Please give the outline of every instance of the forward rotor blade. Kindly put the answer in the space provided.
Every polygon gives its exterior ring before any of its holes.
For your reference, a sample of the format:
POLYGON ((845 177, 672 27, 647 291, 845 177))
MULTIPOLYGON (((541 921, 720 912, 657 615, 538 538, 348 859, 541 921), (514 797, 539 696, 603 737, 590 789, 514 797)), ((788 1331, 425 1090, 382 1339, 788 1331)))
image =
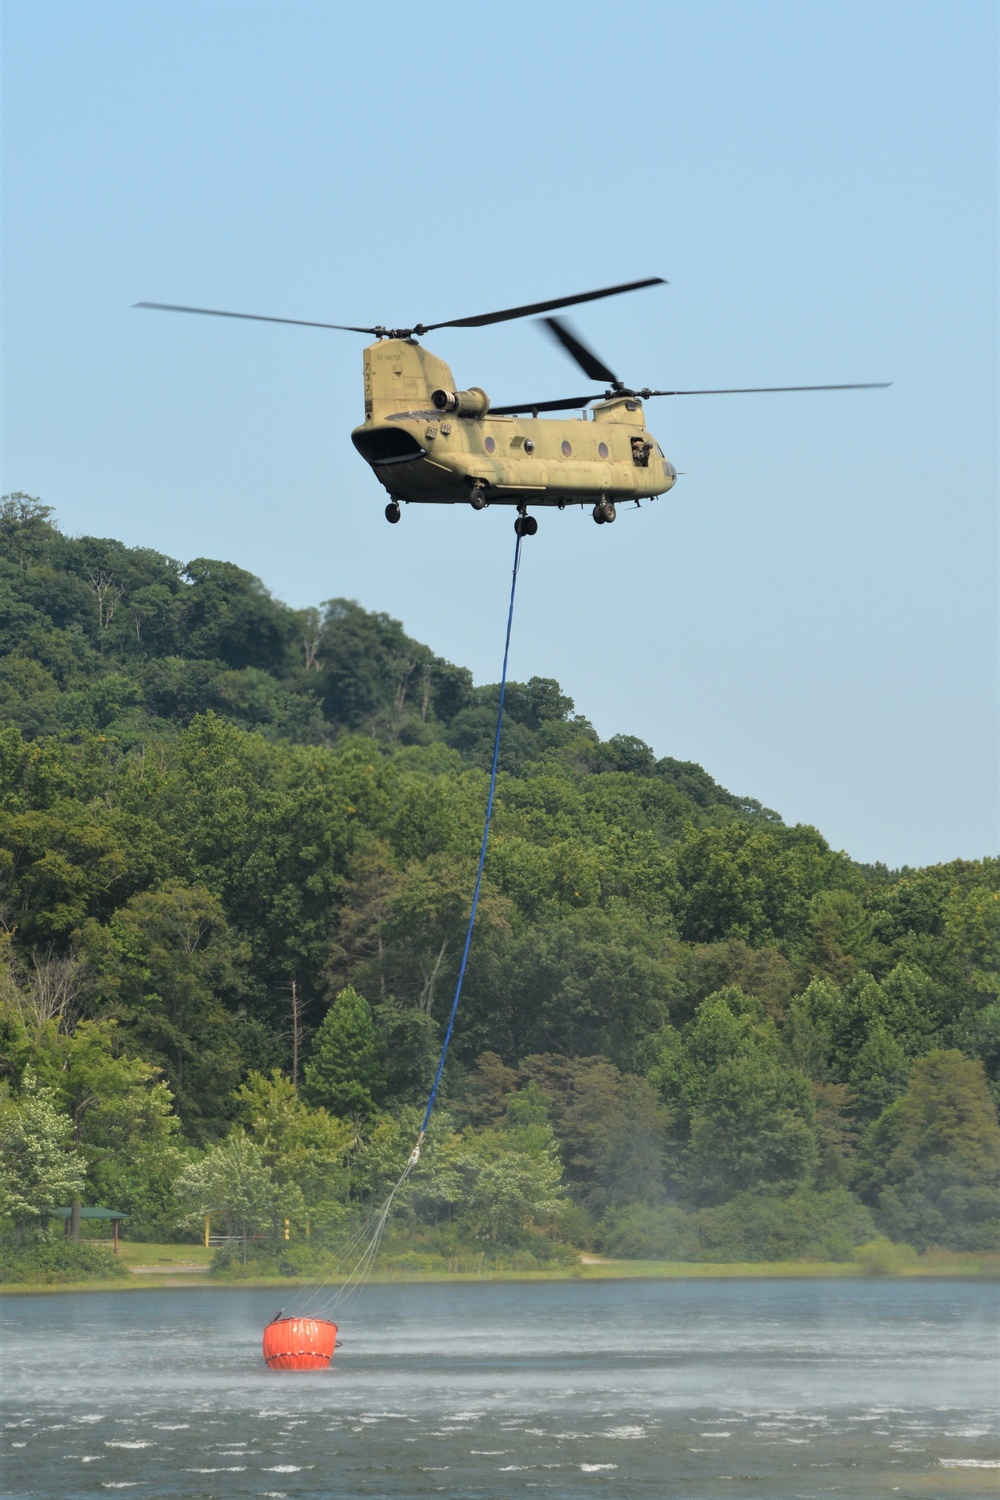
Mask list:
POLYGON ((325 323, 220 310, 149 302, 138 302, 132 306, 141 309, 172 311, 184 313, 225 317, 243 320, 260 321, 354 332, 375 335, 381 331, 374 328, 362 328, 349 325, 336 325, 325 323))
POLYGON ((863 383, 754 388, 734 388, 703 390, 645 390, 635 393, 643 399, 659 396, 675 396, 717 394, 771 393, 788 392, 875 389, 888 388, 893 382, 881 382, 877 383, 863 383))
POLYGON ((554 317, 547 317, 543 321, 553 337, 569 354, 589 378, 615 386, 620 384, 617 377, 583 342, 564 320, 554 317))
POLYGON ((569 398, 562 400, 537 401, 503 406, 490 406, 490 414, 503 415, 516 415, 521 413, 580 409, 595 401, 603 399, 604 393, 593 394, 593 395, 569 398))
POLYGON ((460 318, 437 323, 420 325, 420 331, 425 332, 444 327, 480 327, 503 321, 544 313, 579 304, 660 284, 667 284, 663 278, 656 277, 544 302, 530 304, 466 318, 460 318))

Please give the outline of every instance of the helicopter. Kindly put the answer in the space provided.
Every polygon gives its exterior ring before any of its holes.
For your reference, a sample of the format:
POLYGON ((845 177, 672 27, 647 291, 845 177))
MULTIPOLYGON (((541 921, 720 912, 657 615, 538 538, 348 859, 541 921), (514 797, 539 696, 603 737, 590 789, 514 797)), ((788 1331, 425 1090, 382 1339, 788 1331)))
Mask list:
POLYGON ((513 319, 553 314, 567 307, 668 283, 659 276, 556 299, 408 328, 362 327, 142 301, 136 308, 313 327, 371 335, 377 340, 363 350, 364 421, 351 432, 352 443, 388 493, 386 520, 398 524, 403 504, 468 504, 478 512, 496 503, 516 507, 515 530, 520 537, 536 534, 538 523, 527 507, 589 507, 596 524, 614 523, 621 503, 656 498, 672 489, 678 473, 646 426, 642 402, 655 397, 885 388, 890 382, 705 390, 634 389, 624 384, 563 318, 543 316, 543 326, 591 381, 605 383, 603 392, 494 406, 482 387, 457 388, 451 369, 418 340, 441 328, 478 328, 513 319), (578 412, 586 419, 542 417, 540 413, 578 412))

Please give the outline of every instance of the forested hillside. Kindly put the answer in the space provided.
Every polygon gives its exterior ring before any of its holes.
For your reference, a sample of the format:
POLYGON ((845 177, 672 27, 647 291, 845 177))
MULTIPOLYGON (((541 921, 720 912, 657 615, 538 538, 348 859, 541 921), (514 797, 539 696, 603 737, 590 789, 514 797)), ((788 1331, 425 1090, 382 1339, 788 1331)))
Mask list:
MULTIPOLYGON (((340 599, 295 612, 235 565, 201 558, 183 566, 150 550, 62 535, 41 503, 17 494, 0 502, 0 1190, 9 1233, 30 1238, 71 1197, 128 1211, 133 1236, 176 1236, 213 1208, 233 1235, 270 1235, 289 1269, 395 1180, 413 1143, 453 988, 478 851, 498 693, 407 637, 399 622, 340 599)), ((900 871, 859 866, 823 839, 625 734, 603 743, 553 680, 510 685, 494 831, 460 1020, 432 1137, 397 1215, 411 1258, 485 1254, 529 1264, 588 1246, 614 1255, 707 1258, 843 1257, 878 1233, 919 1248, 1000 1249, 1000 860, 900 871)))

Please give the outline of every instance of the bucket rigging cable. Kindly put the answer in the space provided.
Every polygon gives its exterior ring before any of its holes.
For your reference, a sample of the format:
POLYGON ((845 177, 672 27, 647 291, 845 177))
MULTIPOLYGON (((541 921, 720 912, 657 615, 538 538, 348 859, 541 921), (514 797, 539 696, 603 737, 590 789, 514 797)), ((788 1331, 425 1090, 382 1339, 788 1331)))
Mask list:
MULTIPOLYGON (((418 1163, 421 1149, 433 1111, 453 1032, 467 967, 480 895, 494 805, 516 588, 519 570, 522 536, 519 529, 516 536, 497 715, 486 810, 474 890, 455 990, 439 1060, 416 1143, 400 1176, 378 1208, 360 1225, 341 1249, 337 1262, 351 1266, 337 1288, 315 1309, 317 1313, 333 1310, 355 1299, 360 1293, 374 1265, 395 1196, 418 1163)), ((331 1283, 332 1275, 320 1282, 313 1290, 321 1291, 331 1283)), ((299 1303, 309 1294, 305 1290, 292 1304, 299 1303)))

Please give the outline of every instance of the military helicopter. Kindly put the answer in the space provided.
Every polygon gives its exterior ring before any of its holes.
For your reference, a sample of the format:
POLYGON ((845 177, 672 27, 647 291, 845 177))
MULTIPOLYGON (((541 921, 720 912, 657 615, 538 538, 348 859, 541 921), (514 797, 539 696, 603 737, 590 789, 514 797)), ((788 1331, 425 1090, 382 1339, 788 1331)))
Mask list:
POLYGON ((392 525, 401 519, 401 503, 469 504, 478 512, 495 503, 516 506, 515 531, 523 536, 536 534, 537 520, 527 507, 590 506, 596 524, 614 523, 619 503, 657 498, 673 487, 678 473, 646 426, 642 402, 654 397, 671 396, 885 388, 886 383, 699 390, 633 389, 625 385, 564 320, 550 315, 543 320, 549 332, 591 380, 606 383, 603 392, 494 406, 482 388, 458 389, 450 368, 417 340, 440 328, 479 328, 504 321, 557 312, 563 308, 667 283, 655 277, 557 299, 409 328, 359 327, 151 302, 134 304, 139 308, 333 329, 374 336, 376 342, 364 349, 364 422, 352 431, 352 443, 388 493, 385 516, 392 525), (540 417, 540 412, 584 412, 587 420, 540 417))

